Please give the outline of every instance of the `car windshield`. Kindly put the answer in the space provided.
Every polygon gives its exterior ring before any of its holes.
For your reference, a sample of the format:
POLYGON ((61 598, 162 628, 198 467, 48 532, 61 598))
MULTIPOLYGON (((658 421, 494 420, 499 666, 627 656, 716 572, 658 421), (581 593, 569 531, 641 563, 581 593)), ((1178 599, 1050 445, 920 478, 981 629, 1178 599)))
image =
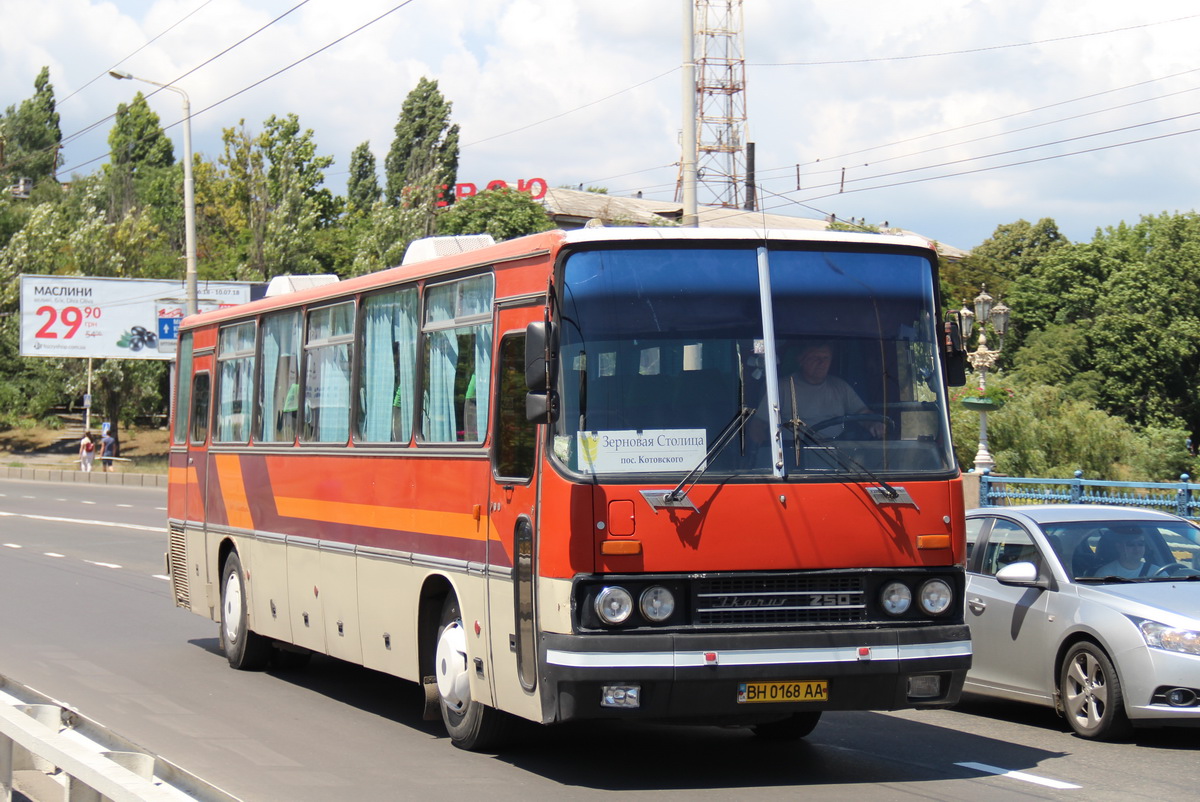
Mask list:
POLYGON ((1068 574, 1076 581, 1093 583, 1168 580, 1189 577, 1200 577, 1200 529, 1184 521, 1132 520, 1076 521, 1041 525, 1048 541, 1068 574))
POLYGON ((773 372, 780 398, 776 429, 786 476, 842 480, 870 475, 895 479, 954 470, 937 346, 937 310, 930 264, 923 256, 898 253, 771 249, 768 255, 774 341, 767 347, 757 248, 741 244, 736 247, 638 247, 585 250, 570 254, 563 272, 559 383, 561 412, 555 425, 554 453, 567 470, 643 480, 650 474, 681 474, 705 466, 708 480, 771 474, 775 466, 768 406, 768 371, 773 372), (821 385, 835 388, 840 405, 805 406, 805 392, 818 383, 806 380, 804 359, 824 361, 821 385), (732 435, 724 451, 705 457, 726 430, 732 435))

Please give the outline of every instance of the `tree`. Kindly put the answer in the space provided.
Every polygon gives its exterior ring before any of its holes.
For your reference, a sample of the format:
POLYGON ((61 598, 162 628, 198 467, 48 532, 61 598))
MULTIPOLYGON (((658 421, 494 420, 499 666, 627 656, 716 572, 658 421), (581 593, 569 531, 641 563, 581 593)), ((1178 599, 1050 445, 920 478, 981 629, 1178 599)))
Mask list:
POLYGON ((129 105, 123 103, 118 105, 114 124, 109 133, 108 142, 110 149, 110 167, 128 166, 132 174, 143 168, 171 167, 175 163, 173 144, 162 129, 158 115, 149 107, 143 94, 139 91, 129 105))
POLYGON ((963 300, 973 299, 985 283, 990 294, 997 297, 1006 296, 1011 284, 1038 268, 1045 259, 1069 243, 1052 218, 1042 218, 1035 225, 1023 220, 997 226, 991 237, 975 247, 967 257, 959 262, 942 262, 941 277, 943 297, 949 308, 956 309, 963 300))
POLYGON ((442 187, 452 187, 456 180, 459 150, 459 125, 450 123, 451 104, 439 93, 437 82, 422 77, 405 99, 395 129, 395 137, 385 162, 386 185, 385 196, 390 206, 407 205, 424 211, 424 236, 434 232, 434 214, 438 197, 443 193, 442 187))
POLYGON ((498 241, 547 230, 553 226, 543 207, 531 198, 530 194, 505 187, 486 191, 457 201, 437 217, 437 228, 439 234, 490 234, 498 241))
POLYGON ((347 208, 353 213, 365 214, 369 212, 374 203, 380 199, 381 193, 378 181, 376 160, 369 148, 369 142, 365 141, 353 150, 350 159, 347 187, 347 208))
POLYGON ((53 87, 49 80, 49 67, 43 67, 34 82, 35 92, 32 97, 21 102, 19 106, 10 106, 0 121, 0 177, 5 185, 12 184, 18 177, 31 177, 36 185, 41 179, 54 179, 60 162, 61 134, 53 87))

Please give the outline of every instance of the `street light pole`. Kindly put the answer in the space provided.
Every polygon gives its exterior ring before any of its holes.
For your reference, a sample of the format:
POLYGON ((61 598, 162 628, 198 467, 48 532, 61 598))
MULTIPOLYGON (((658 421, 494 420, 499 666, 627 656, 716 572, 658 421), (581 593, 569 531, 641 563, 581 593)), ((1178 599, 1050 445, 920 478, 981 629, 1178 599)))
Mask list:
MULTIPOLYGON (((969 333, 974 323, 980 326, 976 351, 968 351, 967 359, 979 375, 979 398, 986 398, 986 374, 995 364, 1001 352, 1011 310, 1001 302, 993 307, 993 298, 986 291, 986 285, 982 286, 980 295, 974 299, 975 312, 965 306, 959 313, 965 333, 969 333), (997 347, 993 350, 988 347, 986 329, 989 321, 998 338, 997 347)), ((995 462, 988 449, 987 430, 987 408, 979 408, 980 428, 978 449, 974 462, 974 472, 980 473, 994 469, 995 462)))
POLYGON ((186 313, 191 316, 198 312, 198 303, 195 225, 195 208, 191 127, 190 100, 186 92, 178 87, 134 76, 128 72, 114 69, 109 71, 110 76, 119 79, 136 80, 178 93, 183 100, 184 176, 185 244, 186 272, 185 279, 186 313))

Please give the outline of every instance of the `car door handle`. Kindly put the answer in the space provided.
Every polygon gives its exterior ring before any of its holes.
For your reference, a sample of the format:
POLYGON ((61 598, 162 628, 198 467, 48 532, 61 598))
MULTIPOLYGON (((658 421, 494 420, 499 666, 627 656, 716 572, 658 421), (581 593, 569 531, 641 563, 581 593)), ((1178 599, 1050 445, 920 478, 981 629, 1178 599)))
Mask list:
POLYGON ((969 599, 967 603, 973 612, 978 613, 982 613, 986 608, 986 604, 981 598, 975 598, 973 599, 969 599))

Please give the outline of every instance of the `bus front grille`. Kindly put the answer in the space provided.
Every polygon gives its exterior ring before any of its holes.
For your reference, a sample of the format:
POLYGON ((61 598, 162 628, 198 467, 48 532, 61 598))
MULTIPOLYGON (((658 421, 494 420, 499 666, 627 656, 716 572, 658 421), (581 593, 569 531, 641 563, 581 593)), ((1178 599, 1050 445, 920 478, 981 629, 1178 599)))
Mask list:
POLYGON ((744 626, 853 624, 865 622, 867 618, 864 580, 861 576, 817 575, 709 577, 697 580, 693 586, 694 625, 703 626, 740 625, 744 626))

